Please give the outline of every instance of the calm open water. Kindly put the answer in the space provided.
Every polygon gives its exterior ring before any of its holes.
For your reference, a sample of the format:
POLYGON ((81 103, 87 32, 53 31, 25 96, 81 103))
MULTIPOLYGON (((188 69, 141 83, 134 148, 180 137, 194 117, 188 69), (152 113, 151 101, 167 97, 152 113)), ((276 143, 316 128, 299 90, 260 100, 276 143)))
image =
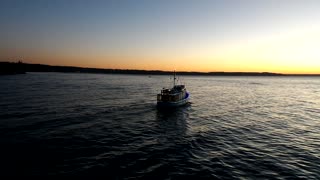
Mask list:
POLYGON ((191 104, 171 111, 159 110, 155 106, 157 94, 161 88, 171 85, 170 76, 164 76, 81 74, 47 73, 29 73, 24 75, 0 76, 0 176, 13 175, 52 175, 105 176, 111 179, 184 179, 188 178, 205 179, 320 179, 320 77, 221 77, 181 76, 180 78, 186 85, 191 97, 191 104))

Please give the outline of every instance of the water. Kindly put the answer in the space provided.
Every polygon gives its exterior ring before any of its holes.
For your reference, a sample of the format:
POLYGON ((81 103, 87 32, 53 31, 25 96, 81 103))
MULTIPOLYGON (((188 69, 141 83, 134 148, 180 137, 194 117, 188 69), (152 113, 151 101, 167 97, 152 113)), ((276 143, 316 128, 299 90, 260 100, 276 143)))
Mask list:
POLYGON ((162 87, 169 86, 171 82, 168 76, 143 76, 87 74, 41 73, 29 73, 24 75, 0 76, 0 176, 15 175, 48 175, 105 176, 111 179, 183 179, 187 178, 202 179, 320 179, 320 78, 316 77, 220 77, 180 76, 191 95, 191 104, 171 111, 158 110, 155 105, 156 95, 162 87))

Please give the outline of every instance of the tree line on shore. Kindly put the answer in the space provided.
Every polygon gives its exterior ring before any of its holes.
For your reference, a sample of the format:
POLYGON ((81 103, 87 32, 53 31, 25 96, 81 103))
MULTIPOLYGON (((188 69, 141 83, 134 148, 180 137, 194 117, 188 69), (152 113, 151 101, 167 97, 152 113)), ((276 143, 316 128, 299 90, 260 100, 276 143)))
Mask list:
MULTIPOLYGON (((172 74, 172 71, 148 70, 141 70, 119 69, 112 69, 90 68, 83 67, 65 66, 56 66, 41 64, 36 64, 24 63, 20 61, 16 62, 0 62, 0 75, 19 74, 24 74, 28 72, 53 72, 76 73, 92 73, 115 74, 135 74, 158 75, 167 75, 172 74)), ((283 76, 284 74, 265 72, 189 72, 183 71, 185 72, 176 72, 180 75, 201 75, 222 76, 283 76)))

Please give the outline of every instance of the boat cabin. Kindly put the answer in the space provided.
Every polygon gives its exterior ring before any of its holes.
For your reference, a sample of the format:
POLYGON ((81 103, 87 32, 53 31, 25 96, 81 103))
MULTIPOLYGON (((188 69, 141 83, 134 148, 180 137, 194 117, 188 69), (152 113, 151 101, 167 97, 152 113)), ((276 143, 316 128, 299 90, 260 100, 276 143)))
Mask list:
POLYGON ((174 102, 179 101, 185 98, 186 96, 186 89, 184 85, 175 85, 174 87, 170 89, 166 88, 162 89, 160 94, 157 95, 157 99, 158 101, 167 102, 174 102))

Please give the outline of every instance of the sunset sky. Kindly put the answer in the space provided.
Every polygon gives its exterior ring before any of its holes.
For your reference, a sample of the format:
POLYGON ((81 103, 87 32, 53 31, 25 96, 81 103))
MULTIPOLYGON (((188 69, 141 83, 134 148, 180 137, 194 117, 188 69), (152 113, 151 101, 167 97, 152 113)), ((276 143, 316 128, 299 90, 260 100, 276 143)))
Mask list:
POLYGON ((103 0, 99 1, 89 0, 2 0, 0 7, 0 61, 19 61, 55 65, 67 65, 85 67, 154 70, 200 71, 204 72, 223 71, 295 73, 320 73, 320 1, 316 0, 184 0, 103 0))

